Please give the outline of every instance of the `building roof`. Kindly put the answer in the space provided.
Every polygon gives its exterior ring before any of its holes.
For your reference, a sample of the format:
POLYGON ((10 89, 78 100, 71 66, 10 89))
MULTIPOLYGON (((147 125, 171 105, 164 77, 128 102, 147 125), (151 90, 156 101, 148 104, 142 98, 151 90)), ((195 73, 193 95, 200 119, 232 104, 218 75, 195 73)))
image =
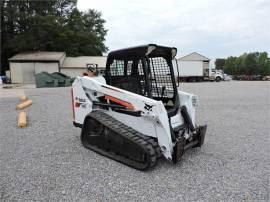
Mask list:
POLYGON ((9 57, 9 61, 55 61, 57 62, 61 60, 61 58, 65 56, 65 52, 58 52, 40 51, 37 51, 33 52, 27 52, 19 53, 10 58, 9 57))
POLYGON ((191 53, 187 55, 180 58, 178 58, 178 60, 185 61, 210 61, 210 59, 196 52, 192 52, 194 53, 191 53))
POLYGON ((108 54, 108 59, 111 60, 111 58, 114 59, 121 59, 119 60, 125 59, 134 58, 134 56, 143 57, 143 56, 154 57, 165 56, 172 57, 174 58, 177 52, 177 49, 174 47, 168 47, 162 46, 155 44, 148 44, 144 45, 138 46, 112 51, 108 54))
POLYGON ((86 68, 87 64, 98 64, 98 67, 103 68, 107 67, 106 66, 107 57, 105 56, 81 56, 77 57, 67 57, 65 58, 61 67, 62 68, 86 68))

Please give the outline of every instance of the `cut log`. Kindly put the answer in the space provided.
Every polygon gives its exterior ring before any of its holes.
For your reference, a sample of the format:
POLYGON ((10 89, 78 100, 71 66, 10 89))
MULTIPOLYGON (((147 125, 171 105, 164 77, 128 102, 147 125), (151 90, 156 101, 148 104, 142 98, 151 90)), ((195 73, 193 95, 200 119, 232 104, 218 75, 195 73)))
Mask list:
POLYGON ((18 116, 18 126, 19 128, 23 128, 26 127, 27 123, 26 117, 26 113, 24 112, 20 112, 18 116))
POLYGON ((19 109, 23 109, 27 107, 32 104, 32 100, 27 100, 17 105, 16 107, 17 111, 19 109))

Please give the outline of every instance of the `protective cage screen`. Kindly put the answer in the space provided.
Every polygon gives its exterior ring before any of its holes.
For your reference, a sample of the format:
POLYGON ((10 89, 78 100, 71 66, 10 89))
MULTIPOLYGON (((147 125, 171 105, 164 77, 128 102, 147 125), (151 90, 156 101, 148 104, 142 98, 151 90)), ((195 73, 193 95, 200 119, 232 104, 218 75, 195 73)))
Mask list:
POLYGON ((149 58, 148 65, 151 68, 148 68, 149 74, 149 79, 151 83, 152 91, 152 96, 154 97, 163 98, 161 97, 173 98, 174 96, 173 86, 172 77, 171 73, 170 68, 166 60, 162 57, 155 57, 153 58, 149 58))
MULTIPOLYGON (((136 60, 114 60, 110 67, 110 73, 112 85, 141 95, 149 97, 147 94, 147 87, 145 83, 145 79, 142 61, 140 58, 136 60)), ((167 62, 163 57, 155 57, 146 59, 146 66, 148 74, 149 82, 150 84, 149 89, 152 96, 161 99, 165 97, 168 98, 173 98, 174 96, 172 77, 170 67, 167 62)))

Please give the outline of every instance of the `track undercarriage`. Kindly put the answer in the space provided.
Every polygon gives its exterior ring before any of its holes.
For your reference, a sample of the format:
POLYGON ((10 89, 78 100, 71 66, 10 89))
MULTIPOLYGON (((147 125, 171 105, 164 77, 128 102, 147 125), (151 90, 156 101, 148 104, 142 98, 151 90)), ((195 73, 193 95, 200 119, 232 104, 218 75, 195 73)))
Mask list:
POLYGON ((153 138, 149 137, 143 135, 131 128, 116 120, 102 111, 98 110, 91 112, 87 118, 86 118, 84 126, 82 130, 81 137, 82 142, 85 147, 98 153, 113 159, 134 168, 141 170, 146 170, 156 165, 157 158, 161 157, 161 152, 157 142, 153 138))

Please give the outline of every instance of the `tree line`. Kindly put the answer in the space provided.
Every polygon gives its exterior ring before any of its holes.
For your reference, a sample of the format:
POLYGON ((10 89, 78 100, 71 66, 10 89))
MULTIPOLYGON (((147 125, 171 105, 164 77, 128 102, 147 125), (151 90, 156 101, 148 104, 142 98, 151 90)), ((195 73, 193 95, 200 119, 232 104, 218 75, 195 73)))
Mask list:
POLYGON ((11 0, 0 0, 1 12, 1 69, 0 74, 3 74, 8 68, 8 58, 19 52, 32 51, 65 51, 69 56, 92 55, 102 55, 102 53, 107 51, 107 47, 105 45, 105 38, 107 31, 104 26, 105 21, 102 17, 101 13, 95 10, 91 9, 85 12, 81 12, 76 8, 77 0, 41 0, 37 1, 29 0, 19 0, 15 1, 11 0))
POLYGON ((260 75, 265 76, 270 75, 270 59, 267 52, 253 52, 251 53, 245 53, 241 55, 238 57, 231 56, 225 59, 224 58, 220 58, 216 59, 215 63, 216 69, 221 69, 226 73, 232 75, 260 75))

